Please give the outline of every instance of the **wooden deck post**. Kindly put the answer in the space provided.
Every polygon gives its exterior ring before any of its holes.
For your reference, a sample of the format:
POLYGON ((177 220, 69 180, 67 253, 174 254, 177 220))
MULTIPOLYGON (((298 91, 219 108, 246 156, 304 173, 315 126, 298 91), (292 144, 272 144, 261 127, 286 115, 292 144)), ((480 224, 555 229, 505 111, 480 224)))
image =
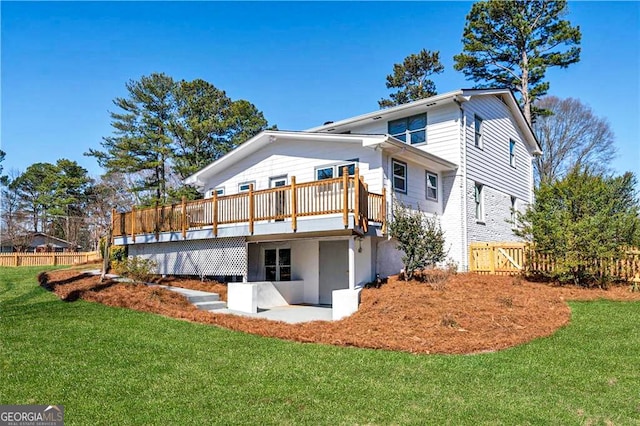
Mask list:
POLYGON ((383 185, 382 190, 382 200, 381 211, 382 227, 382 231, 383 235, 387 233, 387 225, 386 198, 386 186, 383 185))
POLYGON ((159 241, 159 236, 160 228, 159 223, 158 204, 158 200, 155 201, 154 218, 154 230, 156 241, 159 241))
POLYGON ((136 228, 135 224, 136 220, 136 215, 135 213, 136 209, 135 205, 133 205, 131 211, 131 230, 132 240, 135 244, 135 238, 136 228))
POLYGON ((218 233, 218 198, 217 193, 214 189, 213 193, 212 204, 213 204, 212 209, 213 207, 213 231, 214 237, 217 237, 218 233))
POLYGON ((348 228, 349 222, 349 178, 348 167, 345 166, 343 169, 343 210, 343 222, 345 229, 348 228))
POLYGON ((254 232, 254 202, 255 204, 254 195, 254 185, 250 183, 249 194, 249 231, 252 236, 254 232))
POLYGON ((111 230, 112 228, 111 237, 111 242, 110 240, 111 245, 113 245, 113 241, 115 234, 115 222, 116 212, 115 208, 112 208, 111 211, 111 230))
POLYGON ((357 167, 355 168, 354 183, 354 226, 358 226, 362 227, 362 222, 360 218, 360 183, 359 168, 357 167))
POLYGON ((184 195, 182 198, 182 219, 181 223, 182 233, 183 239, 186 239, 187 225, 187 221, 186 202, 186 198, 184 195))
POLYGON ((295 176, 291 176, 291 195, 290 199, 291 207, 291 213, 292 229, 295 233, 297 230, 297 197, 296 180, 295 176))

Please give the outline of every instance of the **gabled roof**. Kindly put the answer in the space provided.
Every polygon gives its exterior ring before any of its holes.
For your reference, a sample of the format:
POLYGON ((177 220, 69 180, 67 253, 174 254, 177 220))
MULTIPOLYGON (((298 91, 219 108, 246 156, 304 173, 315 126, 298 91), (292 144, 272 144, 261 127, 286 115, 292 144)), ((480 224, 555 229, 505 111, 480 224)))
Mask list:
MULTIPOLYGON (((31 243, 35 237, 39 236, 44 237, 47 241, 55 242, 66 245, 70 247, 74 247, 72 243, 66 240, 59 238, 40 232, 32 232, 27 234, 16 237, 16 239, 20 239, 29 238, 31 243)), ((9 238, 5 238, 0 240, 0 245, 4 246, 13 244, 14 240, 9 238)))
POLYGON ((527 122, 512 91, 506 88, 491 88, 487 89, 461 89, 434 96, 416 101, 381 110, 379 110, 334 122, 330 122, 321 126, 314 127, 306 130, 308 132, 326 132, 341 131, 344 129, 373 121, 382 119, 391 120, 412 114, 412 110, 417 110, 416 113, 423 112, 428 108, 447 103, 454 102, 463 103, 470 100, 472 96, 504 95, 504 99, 521 131, 526 143, 530 146, 533 153, 538 155, 542 153, 540 145, 533 131, 527 122))
POLYGON ((413 154, 418 158, 436 163, 445 169, 455 169, 457 165, 434 155, 407 144, 388 135, 362 134, 340 134, 268 130, 260 133, 217 160, 185 179, 185 184, 202 187, 208 177, 212 176, 268 145, 278 140, 290 140, 294 141, 311 140, 321 143, 328 142, 355 143, 365 147, 379 147, 383 149, 394 148, 400 148, 413 154))

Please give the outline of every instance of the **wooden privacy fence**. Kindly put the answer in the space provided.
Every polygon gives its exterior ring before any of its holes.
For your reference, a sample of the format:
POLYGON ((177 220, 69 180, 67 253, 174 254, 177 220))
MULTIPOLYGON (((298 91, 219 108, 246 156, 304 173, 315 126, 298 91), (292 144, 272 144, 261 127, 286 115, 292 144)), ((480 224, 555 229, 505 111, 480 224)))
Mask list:
POLYGON ((0 266, 9 266, 13 267, 20 266, 44 266, 71 265, 85 263, 100 260, 100 255, 98 251, 92 252, 66 253, 18 253, 4 253, 0 254, 0 266))
POLYGON ((113 237, 131 236, 135 243, 135 235, 146 234, 158 234, 162 232, 181 232, 185 239, 187 230, 197 228, 212 227, 214 236, 218 236, 218 225, 247 223, 251 234, 256 222, 290 220, 292 231, 297 231, 297 219, 303 217, 336 214, 342 214, 344 224, 347 228, 349 214, 353 214, 357 225, 366 231, 370 221, 380 223, 384 231, 386 214, 385 205, 385 193, 377 194, 369 192, 368 187, 356 167, 354 176, 349 176, 346 167, 340 177, 298 184, 293 176, 289 185, 256 191, 251 184, 249 191, 225 196, 216 196, 206 199, 191 201, 184 200, 180 203, 141 209, 133 207, 131 211, 123 213, 113 212, 113 237))
MULTIPOLYGON (((498 242, 496 243, 471 243, 469 249, 469 271, 482 274, 509 275, 514 275, 522 272, 547 274, 555 272, 555 261, 548 255, 537 252, 524 243, 510 242, 498 242)), ((640 249, 628 249, 620 259, 600 259, 587 266, 591 272, 598 273, 606 272, 607 275, 623 280, 631 280, 640 274, 640 249)))

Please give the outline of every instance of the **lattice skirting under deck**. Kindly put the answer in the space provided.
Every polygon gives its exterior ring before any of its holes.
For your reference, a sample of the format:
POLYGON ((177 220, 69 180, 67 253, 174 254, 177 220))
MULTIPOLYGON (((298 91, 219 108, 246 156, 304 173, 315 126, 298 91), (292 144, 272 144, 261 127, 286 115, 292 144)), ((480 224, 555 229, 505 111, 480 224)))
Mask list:
POLYGON ((201 240, 190 240, 148 244, 135 244, 129 245, 129 256, 139 256, 155 261, 158 265, 158 273, 169 275, 200 275, 220 277, 232 277, 236 276, 247 277, 247 254, 245 240, 242 236, 235 238, 224 238, 201 240))

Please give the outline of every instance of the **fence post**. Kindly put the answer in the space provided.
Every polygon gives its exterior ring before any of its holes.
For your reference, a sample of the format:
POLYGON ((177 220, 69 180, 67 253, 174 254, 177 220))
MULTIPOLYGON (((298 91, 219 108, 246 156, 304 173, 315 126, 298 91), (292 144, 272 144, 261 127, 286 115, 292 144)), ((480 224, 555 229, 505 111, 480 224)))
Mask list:
POLYGON ((297 230, 297 198, 296 179, 294 175, 291 178, 291 198, 290 196, 291 210, 292 229, 295 233, 297 230))
POLYGON ((254 201, 254 185, 250 183, 249 194, 249 231, 252 236, 254 232, 254 206, 255 208, 254 201))
POLYGON ((492 244, 487 244, 490 248, 490 272, 493 276, 495 274, 496 258, 496 246, 492 244))
POLYGON ((345 229, 348 228, 349 222, 348 218, 349 210, 349 179, 348 168, 345 166, 343 169, 343 222, 345 229))
POLYGON ((19 258, 17 252, 14 256, 14 264, 16 267, 19 266, 19 258))

